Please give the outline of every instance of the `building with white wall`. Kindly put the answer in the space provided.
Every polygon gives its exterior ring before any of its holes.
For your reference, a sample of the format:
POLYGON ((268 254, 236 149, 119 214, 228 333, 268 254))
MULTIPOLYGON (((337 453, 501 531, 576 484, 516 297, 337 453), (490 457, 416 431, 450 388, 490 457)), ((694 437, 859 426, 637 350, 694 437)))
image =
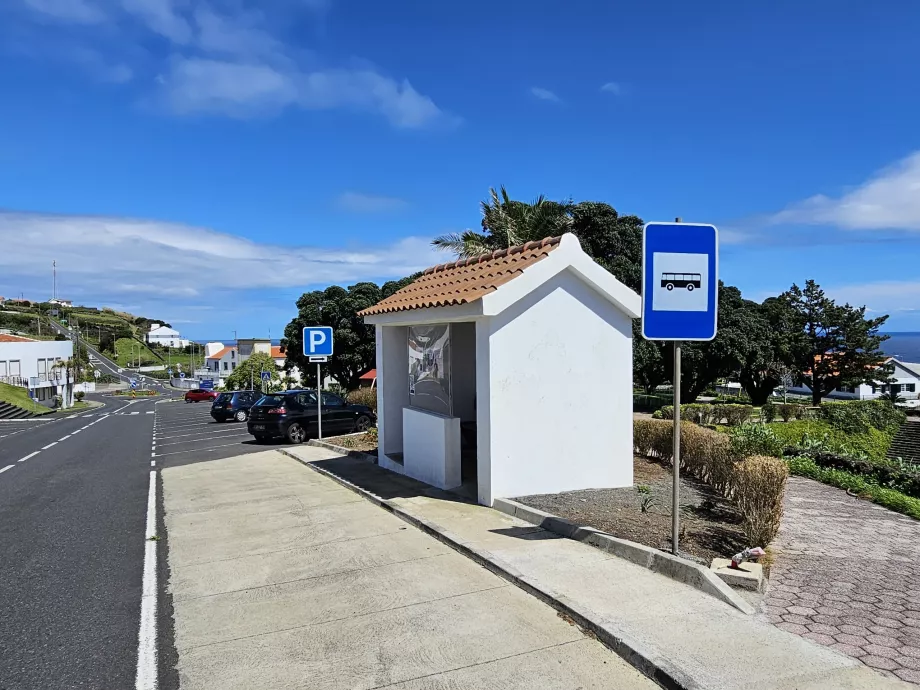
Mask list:
POLYGON ((36 401, 49 404, 55 395, 63 395, 65 387, 64 374, 58 364, 72 358, 73 354, 73 343, 69 340, 36 340, 26 337, 0 334, 0 382, 29 389, 31 395, 36 401))
MULTIPOLYGON (((869 400, 879 398, 893 389, 905 400, 916 400, 920 395, 920 363, 903 362, 893 358, 888 358, 884 363, 893 365, 893 372, 890 377, 871 383, 864 383, 857 386, 842 388, 833 391, 825 398, 843 400, 869 400)), ((810 387, 803 383, 786 389, 786 393, 811 396, 812 392, 810 387)))
POLYGON ((379 465, 448 490, 463 486, 487 506, 496 498, 598 487, 632 486, 632 320, 639 317, 641 298, 584 253, 575 235, 566 235, 434 267, 413 283, 360 314, 376 327, 379 465))
POLYGON ((146 335, 146 341, 150 344, 154 344, 172 348, 183 348, 190 345, 190 340, 182 338, 180 334, 177 330, 155 323, 151 323, 149 332, 146 335))

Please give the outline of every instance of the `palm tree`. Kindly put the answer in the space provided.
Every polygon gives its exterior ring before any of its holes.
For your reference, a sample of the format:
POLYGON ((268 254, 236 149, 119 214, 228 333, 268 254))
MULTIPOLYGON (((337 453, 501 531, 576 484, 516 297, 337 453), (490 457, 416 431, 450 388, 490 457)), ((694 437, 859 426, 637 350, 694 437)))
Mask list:
POLYGON ((890 384, 888 390, 883 393, 879 398, 889 402, 893 404, 896 404, 904 402, 904 398, 900 394, 898 389, 891 385, 890 384))
POLYGON ((563 234, 572 228, 571 202, 557 202, 548 200, 542 195, 531 203, 512 200, 503 185, 498 192, 492 187, 489 191, 489 199, 481 202, 482 232, 467 230, 461 233, 451 233, 435 238, 432 242, 433 246, 456 254, 461 258, 476 257, 497 250, 563 234))

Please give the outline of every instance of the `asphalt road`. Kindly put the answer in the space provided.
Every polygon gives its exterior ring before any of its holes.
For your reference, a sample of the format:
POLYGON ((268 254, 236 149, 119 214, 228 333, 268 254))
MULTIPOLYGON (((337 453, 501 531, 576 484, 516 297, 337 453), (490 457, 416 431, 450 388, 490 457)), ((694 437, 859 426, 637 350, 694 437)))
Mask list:
MULTIPOLYGON (((90 396, 105 403, 104 407, 49 421, 0 425, 0 686, 0 690, 127 689, 136 685, 150 472, 172 464, 185 464, 233 456, 264 449, 253 444, 244 423, 216 423, 210 416, 210 403, 171 402, 165 397, 133 400, 109 396, 90 396)), ((161 690, 176 687, 177 680, 169 667, 174 656, 169 601, 161 565, 157 646, 161 690)), ((157 543, 160 563, 165 565, 167 542, 157 543)))
POLYGON ((61 688, 132 688, 135 680, 151 442, 156 407, 153 399, 132 401, 105 397, 106 407, 31 427, 0 439, 0 649, 0 688, 7 690, 61 688))

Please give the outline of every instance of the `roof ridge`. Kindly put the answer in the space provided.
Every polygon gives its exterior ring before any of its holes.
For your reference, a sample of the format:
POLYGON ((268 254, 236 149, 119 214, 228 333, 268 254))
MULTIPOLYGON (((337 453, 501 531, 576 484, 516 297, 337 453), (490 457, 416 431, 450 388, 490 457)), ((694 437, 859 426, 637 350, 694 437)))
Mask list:
POLYGON ((473 264, 482 263, 531 250, 559 244, 562 236, 546 237, 541 240, 531 241, 523 244, 497 250, 490 253, 464 259, 459 259, 453 262, 436 265, 425 270, 422 275, 429 275, 438 272, 468 266, 473 264))

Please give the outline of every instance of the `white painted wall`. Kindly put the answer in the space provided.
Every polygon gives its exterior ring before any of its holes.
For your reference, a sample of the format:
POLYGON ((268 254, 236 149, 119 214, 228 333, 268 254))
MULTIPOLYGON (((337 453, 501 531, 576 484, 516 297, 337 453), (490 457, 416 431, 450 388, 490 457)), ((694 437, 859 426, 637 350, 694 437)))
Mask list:
POLYGON ((455 488, 461 484, 460 431, 460 420, 456 417, 449 417, 418 409, 407 407, 403 409, 403 462, 404 474, 442 489, 455 488))
MULTIPOLYGON (((632 411, 632 319, 566 269, 489 321, 488 346, 480 341, 479 351, 488 350, 489 396, 491 419, 489 469, 479 464, 481 501, 484 487, 488 505, 494 497, 506 497, 598 487, 631 487, 633 476, 632 411), (490 472, 490 486, 483 487, 483 468, 490 472)), ((484 391, 479 391, 480 417, 482 421, 484 391)), ((480 434, 479 458, 485 445, 480 434)))
POLYGON ((73 346, 71 341, 55 341, 38 341, 7 343, 0 343, 0 377, 11 375, 11 362, 19 361, 20 376, 26 380, 39 375, 39 359, 56 359, 67 360, 73 356, 73 346))
POLYGON ((409 404, 408 381, 408 359, 407 326, 386 326, 376 325, 376 358, 378 373, 377 387, 378 409, 378 442, 382 454, 403 453, 403 418, 402 409, 409 404))

